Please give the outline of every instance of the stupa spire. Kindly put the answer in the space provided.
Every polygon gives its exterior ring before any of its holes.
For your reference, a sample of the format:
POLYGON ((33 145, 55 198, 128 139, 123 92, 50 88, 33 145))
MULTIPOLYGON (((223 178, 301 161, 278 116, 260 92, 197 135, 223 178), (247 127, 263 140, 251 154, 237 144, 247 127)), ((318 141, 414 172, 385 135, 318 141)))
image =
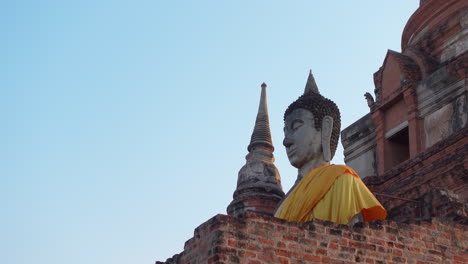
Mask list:
POLYGON ((313 75, 312 72, 312 70, 310 70, 309 74, 305 88, 304 93, 305 94, 313 93, 320 94, 320 92, 319 91, 313 75))
POLYGON ((237 185, 233 195, 233 200, 227 208, 228 215, 238 216, 242 215, 247 211, 252 211, 261 212, 273 215, 278 204, 284 195, 282 189, 280 176, 278 171, 274 164, 273 147, 270 130, 266 94, 266 84, 262 82, 260 101, 255 124, 248 149, 249 152, 246 157, 246 164, 239 170, 237 185))
POLYGON ((272 153, 274 149, 272 142, 270 129, 266 95, 266 89, 267 85, 264 83, 262 83, 261 88, 261 93, 258 111, 255 124, 254 129, 252 133, 250 143, 248 147, 248 151, 251 152, 254 147, 258 146, 262 146, 267 148, 271 148, 272 153))

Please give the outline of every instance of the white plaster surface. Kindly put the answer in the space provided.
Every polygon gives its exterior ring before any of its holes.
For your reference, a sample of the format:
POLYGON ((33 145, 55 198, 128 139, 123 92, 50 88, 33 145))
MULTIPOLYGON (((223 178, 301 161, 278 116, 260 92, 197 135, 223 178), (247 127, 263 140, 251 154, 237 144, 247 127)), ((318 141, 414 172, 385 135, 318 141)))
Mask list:
POLYGON ((371 149, 352 160, 347 162, 346 165, 350 166, 352 168, 358 173, 361 178, 364 178, 368 176, 372 176, 376 175, 376 172, 373 165, 375 164, 375 160, 374 149, 371 149))
POLYGON ((468 12, 463 16, 461 17, 460 24, 462 29, 460 33, 447 40, 444 44, 444 50, 441 55, 441 63, 446 61, 462 54, 468 50, 468 12))
POLYGON ((466 80, 460 80, 448 86, 444 86, 440 81, 447 78, 446 71, 440 71, 441 75, 436 77, 437 81, 430 86, 425 83, 422 84, 417 87, 418 109, 421 116, 425 116, 438 110, 441 105, 449 103, 463 94, 467 92, 466 80))
POLYGON ((453 125, 454 129, 459 129, 464 128, 467 126, 468 120, 468 113, 467 108, 468 110, 467 99, 467 95, 462 95, 455 101, 454 106, 455 115, 454 116, 454 123, 457 123, 453 125))
POLYGON ((447 46, 442 53, 440 58, 441 62, 444 62, 458 56, 462 54, 468 50, 468 29, 464 29, 464 30, 455 36, 447 42, 447 46))
POLYGON ((426 148, 430 147, 442 139, 446 138, 453 132, 451 123, 453 113, 453 109, 452 104, 448 104, 440 109, 425 117, 424 121, 424 125, 426 137, 426 148))

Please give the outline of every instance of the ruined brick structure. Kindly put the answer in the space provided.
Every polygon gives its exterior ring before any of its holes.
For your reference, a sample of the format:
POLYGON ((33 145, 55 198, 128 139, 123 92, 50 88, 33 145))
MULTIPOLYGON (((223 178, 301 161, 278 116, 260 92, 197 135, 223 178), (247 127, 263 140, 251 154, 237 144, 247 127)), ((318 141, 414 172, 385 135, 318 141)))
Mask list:
POLYGON ((411 219, 428 219, 435 216, 453 220, 467 224, 468 180, 467 158, 468 148, 468 87, 467 80, 468 58, 468 5, 467 1, 451 0, 427 0, 421 2, 420 6, 408 21, 402 36, 402 52, 388 51, 382 66, 374 75, 376 101, 370 104, 370 113, 342 131, 342 139, 346 164, 356 169, 389 212, 388 219, 403 221, 411 219))
POLYGON ((272 217, 267 215, 250 212, 243 217, 237 217, 222 215, 217 215, 197 228, 194 237, 186 242, 184 252, 157 264, 222 263, 246 263, 250 264, 273 263, 289 264, 304 263, 370 263, 374 264, 393 263, 416 263, 420 264, 439 263, 463 264, 468 262, 466 226, 434 220, 430 222, 407 224, 385 221, 378 221, 370 223, 361 223, 351 227, 318 220, 305 223, 294 223, 272 217))
POLYGON ((374 74, 375 90, 375 101, 369 93, 366 97, 370 108, 369 113, 342 131, 342 143, 344 147, 345 162, 356 170, 388 211, 388 220, 368 223, 358 223, 353 226, 343 225, 317 220, 305 223, 294 223, 272 217, 274 206, 283 195, 279 174, 273 164, 273 146, 270 135, 264 86, 256 123, 245 165, 240 171, 233 201, 228 207, 228 215, 217 215, 195 229, 194 236, 185 243, 184 251, 158 264, 233 263, 257 264, 268 263, 294 264, 299 263, 406 263, 425 264, 446 263, 457 264, 468 263, 468 220, 467 216, 468 188, 468 143, 468 89, 467 80, 468 58, 468 2, 461 0, 420 0, 420 6, 409 20, 403 32, 401 53, 389 50, 381 68, 374 74))

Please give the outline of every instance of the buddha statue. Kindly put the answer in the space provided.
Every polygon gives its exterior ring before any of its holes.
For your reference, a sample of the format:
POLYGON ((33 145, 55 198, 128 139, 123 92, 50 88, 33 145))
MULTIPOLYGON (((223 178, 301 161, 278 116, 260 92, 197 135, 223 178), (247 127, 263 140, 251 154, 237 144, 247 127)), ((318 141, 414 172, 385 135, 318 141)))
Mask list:
POLYGON ((319 92, 313 76, 310 72, 304 93, 286 109, 284 116, 284 144, 290 164, 298 169, 298 176, 295 184, 280 203, 275 213, 275 217, 297 222, 305 222, 314 219, 326 220, 342 224, 347 224, 362 220, 366 222, 386 218, 386 211, 365 185, 353 169, 344 165, 331 165, 330 162, 336 152, 339 136, 341 123, 339 110, 334 102, 322 96, 319 92))

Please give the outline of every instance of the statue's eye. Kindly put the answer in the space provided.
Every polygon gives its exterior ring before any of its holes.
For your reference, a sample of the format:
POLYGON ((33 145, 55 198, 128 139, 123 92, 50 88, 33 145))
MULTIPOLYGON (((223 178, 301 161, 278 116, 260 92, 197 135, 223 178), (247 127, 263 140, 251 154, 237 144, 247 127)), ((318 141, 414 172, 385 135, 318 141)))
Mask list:
POLYGON ((292 122, 291 126, 292 130, 296 130, 303 125, 303 121, 301 120, 296 120, 292 122))

